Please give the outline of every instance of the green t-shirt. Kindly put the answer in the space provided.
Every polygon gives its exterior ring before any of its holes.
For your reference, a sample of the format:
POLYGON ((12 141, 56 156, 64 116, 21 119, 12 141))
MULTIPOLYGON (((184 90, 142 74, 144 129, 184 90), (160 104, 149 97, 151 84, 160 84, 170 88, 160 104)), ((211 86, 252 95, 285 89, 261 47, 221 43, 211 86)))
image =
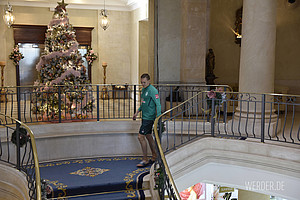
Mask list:
POLYGON ((142 111, 142 119, 151 120, 156 120, 154 119, 160 115, 161 115, 161 107, 160 100, 158 92, 156 88, 150 84, 147 88, 143 88, 142 90, 141 99, 141 105, 138 110, 141 111, 142 111))

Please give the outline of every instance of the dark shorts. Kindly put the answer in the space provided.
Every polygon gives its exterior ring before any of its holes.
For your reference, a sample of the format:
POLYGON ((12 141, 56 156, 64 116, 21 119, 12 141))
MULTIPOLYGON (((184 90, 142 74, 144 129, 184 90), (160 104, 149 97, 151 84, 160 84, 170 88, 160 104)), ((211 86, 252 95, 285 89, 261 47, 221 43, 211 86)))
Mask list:
POLYGON ((153 120, 148 120, 142 119, 142 124, 140 128, 139 133, 143 135, 150 134, 152 133, 152 129, 154 122, 153 120))

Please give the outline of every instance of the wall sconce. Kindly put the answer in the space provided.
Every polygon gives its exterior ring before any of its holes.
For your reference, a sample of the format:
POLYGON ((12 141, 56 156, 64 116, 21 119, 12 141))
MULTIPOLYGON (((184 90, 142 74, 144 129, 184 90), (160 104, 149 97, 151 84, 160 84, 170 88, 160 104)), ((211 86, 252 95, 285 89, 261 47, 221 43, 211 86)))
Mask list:
POLYGON ((104 10, 103 8, 100 12, 100 25, 105 31, 109 26, 110 21, 107 16, 108 14, 107 10, 105 8, 105 0, 104 1, 104 10))
POLYGON ((9 2, 8 1, 7 8, 5 10, 5 14, 3 16, 4 21, 6 25, 10 28, 12 24, 13 24, 15 20, 15 16, 13 14, 12 6, 11 6, 9 2))
POLYGON ((235 35, 235 43, 240 45, 241 47, 242 31, 242 17, 243 7, 242 7, 236 11, 236 15, 235 28, 233 31, 235 35))

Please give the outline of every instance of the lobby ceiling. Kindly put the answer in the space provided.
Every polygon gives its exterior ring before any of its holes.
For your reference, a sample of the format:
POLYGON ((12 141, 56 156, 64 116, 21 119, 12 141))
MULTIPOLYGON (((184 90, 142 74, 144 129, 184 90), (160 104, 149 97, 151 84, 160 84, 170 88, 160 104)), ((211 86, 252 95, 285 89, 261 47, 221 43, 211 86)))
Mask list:
MULTIPOLYGON (((128 11, 133 10, 147 4, 148 0, 105 0, 105 8, 109 10, 113 10, 128 11)), ((61 2, 61 0, 8 0, 0 0, 0 5, 6 5, 8 1, 12 6, 20 6, 41 7, 45 7, 54 8, 57 4, 57 2, 61 2)), ((68 4, 67 8, 86 9, 94 9, 99 10, 104 8, 104 0, 65 0, 65 3, 68 4)))

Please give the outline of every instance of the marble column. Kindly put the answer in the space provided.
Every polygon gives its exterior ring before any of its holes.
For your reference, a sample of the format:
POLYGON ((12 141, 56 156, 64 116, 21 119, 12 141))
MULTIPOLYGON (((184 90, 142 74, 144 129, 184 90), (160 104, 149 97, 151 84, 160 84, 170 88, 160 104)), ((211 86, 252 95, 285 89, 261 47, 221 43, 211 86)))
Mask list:
MULTIPOLYGON (((249 126, 241 129, 248 129, 251 122, 255 123, 255 132, 260 132, 261 123, 259 119, 261 118, 261 108, 263 104, 260 103, 262 99, 262 95, 250 94, 253 93, 274 93, 275 61, 276 26, 276 7, 277 9, 276 1, 272 0, 243 0, 243 10, 241 55, 239 81, 239 92, 247 93, 239 97, 240 100, 247 100, 243 102, 240 101, 234 116, 241 122, 241 125, 249 126)), ((265 104, 265 117, 272 120, 276 118, 276 116, 273 109, 271 109, 271 104, 265 104)), ((266 100, 271 100, 271 96, 266 96, 266 100)), ((273 136, 275 130, 271 130, 273 136)))
POLYGON ((274 92, 275 55, 276 31, 276 7, 277 9, 276 1, 272 0, 243 0, 243 19, 241 55, 239 81, 239 92, 266 93, 270 93, 274 92))
POLYGON ((178 84, 180 81, 180 63, 181 41, 181 0, 155 0, 155 4, 157 2, 157 6, 155 5, 156 11, 155 16, 157 20, 155 20, 155 44, 157 47, 157 51, 155 51, 155 68, 158 79, 158 84, 164 84, 168 83, 178 84))
POLYGON ((181 56, 180 77, 181 83, 205 83, 205 60, 207 48, 208 29, 209 25, 208 18, 208 6, 209 8, 208 0, 182 0, 181 3, 182 18, 181 29, 181 56))

